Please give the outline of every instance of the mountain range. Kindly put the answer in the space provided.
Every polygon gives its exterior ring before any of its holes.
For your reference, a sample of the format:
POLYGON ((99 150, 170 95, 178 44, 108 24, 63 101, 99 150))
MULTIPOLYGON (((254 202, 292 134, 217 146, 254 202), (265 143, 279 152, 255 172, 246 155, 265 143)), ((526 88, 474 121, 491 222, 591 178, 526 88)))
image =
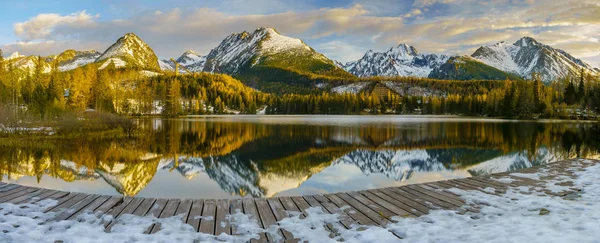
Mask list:
MULTIPOLYGON (((406 76, 464 80, 475 79, 513 79, 530 78, 533 73, 539 73, 545 83, 569 76, 578 76, 582 70, 588 73, 599 74, 600 70, 592 66, 562 50, 543 44, 530 37, 524 37, 511 44, 500 42, 493 45, 481 46, 472 55, 458 56, 451 56, 426 53, 419 53, 415 47, 405 44, 401 44, 384 52, 367 51, 359 60, 343 63, 329 59, 309 46, 300 39, 284 36, 272 28, 261 27, 251 32, 234 33, 228 36, 205 56, 190 50, 186 51, 179 57, 175 59, 179 65, 192 72, 206 72, 230 74, 243 80, 263 80, 279 82, 281 78, 291 75, 316 75, 343 78, 381 76, 385 77, 406 76)), ((42 58, 43 72, 50 72, 53 62, 57 62, 59 71, 67 71, 90 64, 95 64, 99 70, 114 64, 114 68, 131 67, 152 71, 174 71, 175 63, 170 60, 159 60, 151 47, 135 34, 127 33, 103 52, 68 50, 60 54, 42 58)), ((5 59, 16 68, 33 70, 39 60, 36 56, 24 56, 16 52, 5 59)))

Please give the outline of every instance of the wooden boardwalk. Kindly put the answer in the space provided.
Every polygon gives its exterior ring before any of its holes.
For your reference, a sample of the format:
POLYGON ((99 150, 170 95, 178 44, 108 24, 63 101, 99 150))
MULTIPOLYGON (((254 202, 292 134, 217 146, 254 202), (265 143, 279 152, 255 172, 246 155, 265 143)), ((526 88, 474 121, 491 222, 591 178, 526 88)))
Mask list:
MULTIPOLYGON (((85 212, 112 215, 117 221, 122 215, 131 214, 140 216, 151 215, 162 218, 178 215, 184 215, 182 219, 200 232, 218 235, 222 233, 236 234, 235 225, 231 225, 225 216, 238 212, 253 215, 261 227, 265 228, 288 216, 290 211, 296 211, 306 215, 306 209, 313 207, 320 207, 325 211, 342 215, 338 225, 348 228, 353 224, 366 225, 387 225, 393 216, 410 217, 418 217, 436 209, 455 209, 458 213, 477 212, 478 204, 465 207, 465 202, 458 196, 448 191, 449 187, 467 190, 477 190, 491 194, 499 194, 504 192, 510 187, 527 187, 533 190, 540 190, 555 196, 564 196, 573 192, 574 188, 561 192, 553 193, 543 187, 548 181, 563 176, 574 177, 573 171, 600 162, 595 160, 586 160, 590 163, 582 163, 577 159, 573 159, 511 172, 457 179, 394 187, 319 195, 268 198, 221 199, 163 199, 132 197, 109 196, 51 190, 4 183, 0 183, 0 203, 11 203, 18 204, 47 199, 53 199, 57 201, 56 205, 47 209, 47 211, 56 213, 54 220, 74 220, 79 215, 85 212), (547 176, 539 180, 511 175, 513 173, 536 173, 541 171, 551 172, 552 176, 547 176), (503 183, 496 179, 506 177, 513 179, 510 183, 503 183)), ((287 241, 297 241, 291 233, 283 230, 277 233, 287 241)), ((274 242, 273 236, 263 233, 257 242, 274 242)), ((154 224, 145 233, 154 233, 160 230, 160 225, 154 224)), ((332 224, 324 227, 331 232, 331 237, 336 235, 335 228, 332 224)), ((110 231, 116 220, 105 224, 106 230, 110 231)), ((568 188, 570 182, 564 182, 568 188)))

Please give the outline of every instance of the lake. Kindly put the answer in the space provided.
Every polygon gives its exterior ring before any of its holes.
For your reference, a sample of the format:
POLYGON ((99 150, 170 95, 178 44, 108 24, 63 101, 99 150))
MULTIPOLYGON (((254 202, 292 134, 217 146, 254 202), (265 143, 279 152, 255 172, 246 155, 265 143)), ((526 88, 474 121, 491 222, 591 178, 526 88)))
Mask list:
POLYGON ((204 116, 182 119, 145 118, 137 120, 143 132, 139 139, 131 141, 118 141, 107 139, 63 142, 49 146, 0 146, 0 171, 4 182, 69 191, 103 194, 167 198, 222 198, 292 196, 368 189, 458 178, 515 170, 575 157, 598 158, 600 129, 597 123, 569 121, 517 121, 433 116, 204 116))

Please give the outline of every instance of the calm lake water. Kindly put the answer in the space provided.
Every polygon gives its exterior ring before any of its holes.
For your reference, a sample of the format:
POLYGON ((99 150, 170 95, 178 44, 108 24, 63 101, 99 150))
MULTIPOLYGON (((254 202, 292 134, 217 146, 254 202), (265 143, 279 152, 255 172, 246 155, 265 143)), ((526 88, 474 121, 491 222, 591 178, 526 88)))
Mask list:
POLYGON ((108 139, 93 141, 72 141, 45 147, 0 147, 0 167, 3 181, 25 185, 70 191, 102 194, 170 198, 208 198, 265 197, 316 194, 367 189, 464 177, 519 169, 575 157, 598 158, 600 130, 597 123, 583 122, 541 121, 535 122, 446 117, 410 116, 211 116, 182 119, 140 119, 139 123, 145 132, 141 139, 133 141, 116 141, 108 139))

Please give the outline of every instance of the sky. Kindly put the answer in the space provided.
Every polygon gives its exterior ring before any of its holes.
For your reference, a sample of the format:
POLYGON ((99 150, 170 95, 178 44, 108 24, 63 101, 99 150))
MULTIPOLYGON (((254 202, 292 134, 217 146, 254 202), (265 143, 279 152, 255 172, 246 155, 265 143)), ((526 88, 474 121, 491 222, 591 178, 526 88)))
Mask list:
POLYGON ((359 59, 370 49, 381 52, 403 43, 414 46, 419 52, 455 55, 470 55, 480 46, 494 44, 501 41, 512 43, 524 36, 530 36, 542 43, 564 50, 596 67, 600 67, 600 0, 359 0, 247 0, 173 0, 169 1, 149 0, 132 0, 128 1, 106 0, 87 1, 77 0, 0 0, 0 9, 4 10, 0 18, 0 47, 6 56, 15 51, 28 55, 44 55, 57 54, 67 49, 103 51, 127 32, 133 32, 150 45, 161 59, 180 56, 185 50, 192 50, 204 56, 226 37, 235 32, 252 31, 259 27, 272 27, 284 35, 301 39, 316 50, 333 59, 345 62, 359 59))

